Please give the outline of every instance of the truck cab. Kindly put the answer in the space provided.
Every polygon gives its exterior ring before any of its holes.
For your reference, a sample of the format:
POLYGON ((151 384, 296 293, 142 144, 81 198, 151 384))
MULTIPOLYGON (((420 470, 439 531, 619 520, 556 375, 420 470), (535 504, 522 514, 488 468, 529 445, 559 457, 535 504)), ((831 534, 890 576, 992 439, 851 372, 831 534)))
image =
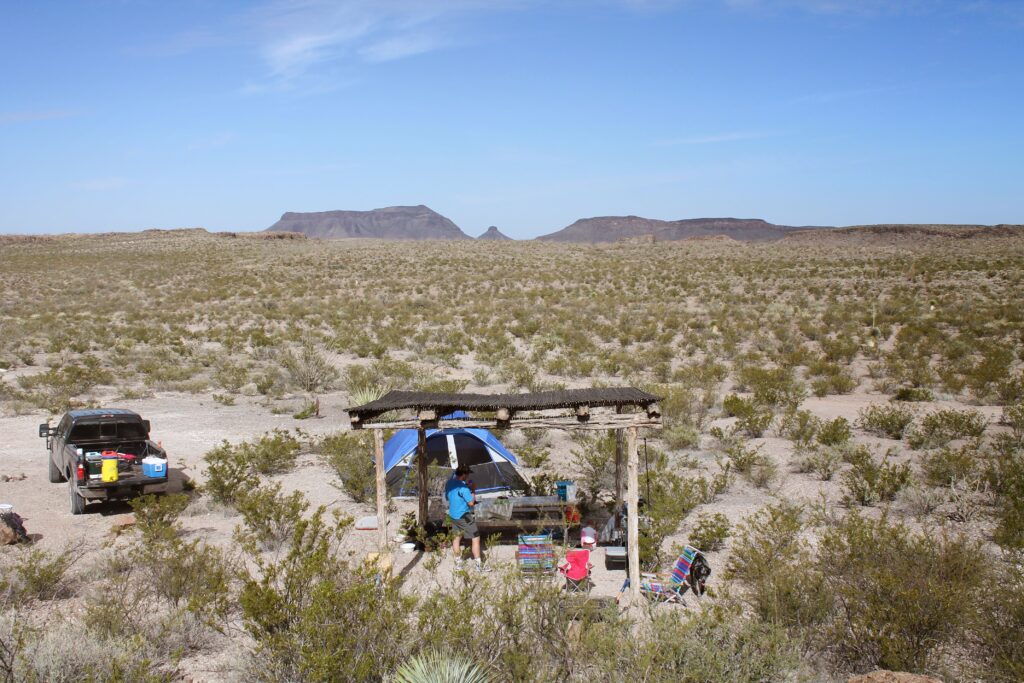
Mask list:
POLYGON ((132 410, 121 409, 69 410, 54 427, 47 423, 39 425, 39 437, 45 438, 48 455, 49 481, 53 483, 68 482, 71 512, 75 515, 84 513, 88 501, 126 499, 147 493, 164 491, 168 480, 167 457, 163 448, 150 440, 150 423, 132 410))

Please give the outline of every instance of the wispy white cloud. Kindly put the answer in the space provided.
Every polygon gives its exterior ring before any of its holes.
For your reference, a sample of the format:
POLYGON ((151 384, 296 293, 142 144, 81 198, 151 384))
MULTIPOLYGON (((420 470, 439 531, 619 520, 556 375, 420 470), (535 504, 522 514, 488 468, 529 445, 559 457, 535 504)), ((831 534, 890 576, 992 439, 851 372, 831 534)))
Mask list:
POLYGON ((71 188, 77 190, 91 192, 102 192, 122 189, 132 184, 132 180, 125 177, 114 176, 110 177, 101 177, 81 180, 71 183, 71 188))
POLYGON ((40 111, 20 111, 0 112, 0 125, 8 125, 61 119, 74 117, 79 115, 78 112, 67 110, 44 110, 40 111))
POLYGON ((351 78, 347 70, 361 63, 375 63, 396 60, 449 47, 466 39, 458 24, 462 18, 479 13, 500 11, 535 4, 535 0, 448 0, 444 2, 428 2, 421 0, 275 0, 254 10, 248 18, 266 71, 262 79, 247 86, 246 91, 307 89, 311 83, 321 88, 326 80, 345 80, 351 78))
POLYGON ((782 133, 767 131, 733 131, 728 132, 687 137, 667 139, 657 141, 657 146, 667 147, 678 146, 701 145, 739 141, 745 141, 778 137, 782 133))

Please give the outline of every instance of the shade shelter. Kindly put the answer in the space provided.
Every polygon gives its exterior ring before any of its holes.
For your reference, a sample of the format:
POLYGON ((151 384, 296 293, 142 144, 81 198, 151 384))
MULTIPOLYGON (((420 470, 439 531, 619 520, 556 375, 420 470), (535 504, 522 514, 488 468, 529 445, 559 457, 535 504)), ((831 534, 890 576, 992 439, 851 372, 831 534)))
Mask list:
MULTIPOLYGON (((632 387, 615 387, 538 392, 521 394, 483 394, 392 391, 377 400, 347 409, 352 429, 372 429, 374 433, 377 508, 379 543, 382 552, 387 542, 386 483, 383 429, 414 429, 417 433, 417 484, 420 526, 427 523, 428 500, 426 444, 427 430, 436 429, 483 428, 523 428, 616 430, 619 435, 625 434, 628 574, 633 597, 639 597, 640 579, 638 533, 638 428, 661 428, 661 418, 656 396, 632 387), (474 418, 444 419, 456 411, 473 411, 474 418)), ((618 490, 621 453, 617 450, 616 465, 618 490)))

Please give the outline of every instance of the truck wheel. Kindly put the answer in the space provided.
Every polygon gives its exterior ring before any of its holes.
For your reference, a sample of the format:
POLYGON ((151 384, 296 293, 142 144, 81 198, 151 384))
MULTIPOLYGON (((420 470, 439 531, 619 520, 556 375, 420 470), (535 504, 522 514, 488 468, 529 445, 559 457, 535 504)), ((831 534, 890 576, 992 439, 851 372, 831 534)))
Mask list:
POLYGON ((60 470, 56 466, 53 461, 52 456, 48 457, 49 482, 54 483, 61 483, 65 481, 65 478, 60 470))
POLYGON ((74 482, 72 480, 69 484, 71 513, 74 515, 79 515, 84 513, 86 506, 86 499, 79 494, 74 482))

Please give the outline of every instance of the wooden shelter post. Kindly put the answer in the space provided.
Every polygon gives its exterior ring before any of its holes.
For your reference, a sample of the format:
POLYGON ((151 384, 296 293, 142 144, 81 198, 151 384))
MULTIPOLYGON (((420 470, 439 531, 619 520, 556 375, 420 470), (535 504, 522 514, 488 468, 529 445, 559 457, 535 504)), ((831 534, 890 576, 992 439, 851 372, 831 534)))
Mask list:
MULTIPOLYGON (((620 518, 619 516, 622 509, 623 499, 623 467, 624 435, 621 429, 614 430, 615 440, 615 482, 614 480, 615 506, 613 516, 616 531, 621 531, 620 518)), ((616 408, 616 414, 621 414, 621 405, 616 408)))
POLYGON ((418 505, 418 523, 421 528, 426 528, 428 520, 429 501, 428 480, 428 466, 426 452, 426 439, 425 428, 420 426, 418 430, 417 460, 417 483, 418 505))
POLYGON ((630 597, 633 604, 640 598, 640 579, 638 494, 639 482, 638 469, 639 471, 637 439, 638 432, 637 427, 628 427, 627 432, 627 545, 628 575, 630 583, 630 597))
POLYGON ((376 489, 376 504, 378 535, 378 549, 383 553, 387 545, 387 496, 384 465, 384 444, 382 430, 373 430, 376 489))

